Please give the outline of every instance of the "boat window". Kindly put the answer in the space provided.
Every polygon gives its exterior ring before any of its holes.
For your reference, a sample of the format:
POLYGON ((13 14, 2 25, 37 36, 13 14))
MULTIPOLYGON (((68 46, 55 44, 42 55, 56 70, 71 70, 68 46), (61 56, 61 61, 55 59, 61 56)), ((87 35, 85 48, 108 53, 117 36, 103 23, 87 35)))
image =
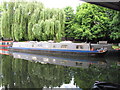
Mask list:
POLYGON ((40 47, 42 47, 42 45, 40 44, 37 45, 40 47))
POLYGON ((67 45, 62 45, 61 48, 67 48, 67 45))
POLYGON ((5 42, 5 45, 8 45, 9 43, 10 42, 5 42))
POLYGON ((55 45, 52 47, 55 48, 55 45))
POLYGON ((108 47, 107 46, 103 46, 104 49, 108 49, 108 47))
POLYGON ((83 45, 76 45, 76 49, 83 49, 83 45))
POLYGON ((102 48, 97 48, 94 50, 100 50, 102 48))
POLYGON ((82 66, 83 63, 81 62, 76 62, 76 66, 82 66))

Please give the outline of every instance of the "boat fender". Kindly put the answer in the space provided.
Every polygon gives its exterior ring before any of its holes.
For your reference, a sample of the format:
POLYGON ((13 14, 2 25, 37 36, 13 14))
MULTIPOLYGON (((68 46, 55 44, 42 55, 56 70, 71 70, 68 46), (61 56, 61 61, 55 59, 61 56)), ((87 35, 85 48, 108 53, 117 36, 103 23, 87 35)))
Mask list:
POLYGON ((92 51, 94 51, 94 48, 89 49, 92 51))

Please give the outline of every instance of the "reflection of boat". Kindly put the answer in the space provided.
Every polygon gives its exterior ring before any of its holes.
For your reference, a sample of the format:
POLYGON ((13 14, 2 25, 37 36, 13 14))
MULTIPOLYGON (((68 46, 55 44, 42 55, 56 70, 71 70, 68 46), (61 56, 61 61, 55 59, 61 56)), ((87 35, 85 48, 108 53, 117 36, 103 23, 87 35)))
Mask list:
POLYGON ((120 90, 120 84, 113 83, 103 82, 96 81, 94 85, 92 90, 120 90))
MULTIPOLYGON (((50 64, 54 64, 66 66, 78 67, 82 67, 85 68, 89 67, 89 65, 93 64, 97 64, 100 62, 96 61, 91 61, 83 59, 84 60, 76 59, 65 58, 52 56, 41 55, 33 54, 23 53, 17 52, 13 52, 12 54, 14 58, 18 58, 32 61, 39 62, 43 64, 50 63, 50 64)), ((104 62, 103 64, 105 64, 104 62)))
POLYGON ((95 49, 91 48, 91 44, 89 43, 73 43, 70 41, 64 41, 59 43, 49 42, 44 41, 43 43, 43 41, 39 42, 30 41, 28 42, 13 42, 12 48, 11 46, 10 49, 12 49, 14 51, 22 51, 26 52, 41 53, 47 53, 62 54, 77 55, 75 54, 80 55, 93 55, 91 56, 98 55, 105 54, 105 53, 107 50, 103 48, 98 48, 100 49, 94 50, 95 49))
POLYGON ((9 55, 9 53, 8 49, 0 49, 0 54, 7 55, 9 55))

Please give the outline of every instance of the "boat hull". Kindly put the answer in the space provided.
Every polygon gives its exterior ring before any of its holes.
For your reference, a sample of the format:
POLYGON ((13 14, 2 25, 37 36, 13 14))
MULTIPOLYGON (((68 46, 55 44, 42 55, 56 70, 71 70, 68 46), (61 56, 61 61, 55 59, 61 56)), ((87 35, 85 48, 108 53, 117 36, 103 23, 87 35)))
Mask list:
POLYGON ((87 51, 77 50, 73 50, 59 49, 48 49, 34 48, 28 48, 14 47, 12 47, 8 48, 12 51, 25 52, 29 53, 42 54, 58 55, 66 55, 79 56, 100 56, 103 55, 101 56, 105 55, 106 52, 91 51, 87 51))

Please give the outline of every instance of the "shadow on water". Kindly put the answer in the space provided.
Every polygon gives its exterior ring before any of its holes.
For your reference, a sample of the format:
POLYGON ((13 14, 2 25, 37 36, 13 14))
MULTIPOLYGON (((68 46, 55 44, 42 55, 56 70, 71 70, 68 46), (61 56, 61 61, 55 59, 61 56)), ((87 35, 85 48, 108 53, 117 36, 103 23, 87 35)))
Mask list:
POLYGON ((119 69, 120 71, 120 57, 112 55, 110 57, 109 55, 104 57, 79 57, 73 57, 65 55, 63 57, 61 56, 41 55, 27 53, 13 52, 11 53, 7 53, 11 55, 1 55, 0 58, 1 58, 0 63, 0 68, 1 66, 0 73, 0 82, 1 88, 40 88, 44 90, 46 90, 46 88, 52 88, 53 90, 56 88, 75 88, 78 90, 83 89, 87 89, 89 90, 93 85, 95 81, 102 81, 107 82, 116 83, 120 84, 119 78, 120 74, 119 69))

